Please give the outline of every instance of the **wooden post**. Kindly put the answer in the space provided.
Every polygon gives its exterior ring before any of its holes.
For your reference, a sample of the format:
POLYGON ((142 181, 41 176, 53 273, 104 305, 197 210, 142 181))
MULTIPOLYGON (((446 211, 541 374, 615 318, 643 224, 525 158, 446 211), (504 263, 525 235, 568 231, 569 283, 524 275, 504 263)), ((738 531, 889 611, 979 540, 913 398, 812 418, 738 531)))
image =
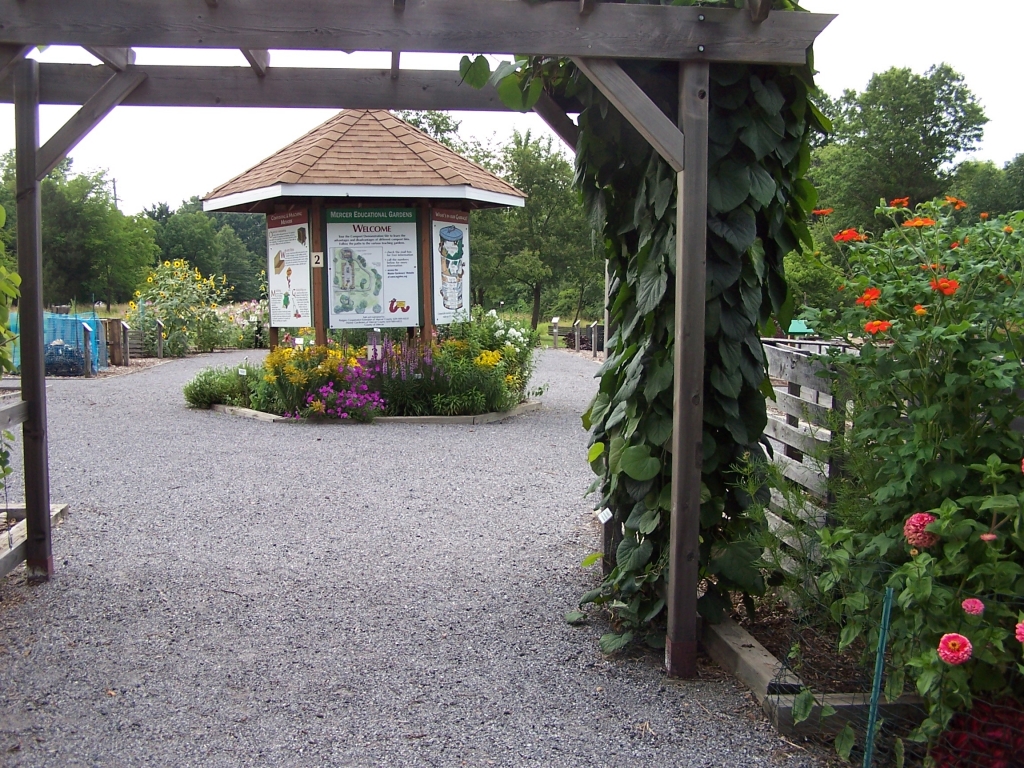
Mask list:
POLYGON ((423 323, 421 334, 429 343, 433 338, 434 332, 433 302, 434 298, 433 273, 433 230, 431 216, 431 210, 429 201, 421 201, 420 210, 423 221, 422 227, 420 268, 422 279, 422 301, 423 323))
POLYGON ((673 677, 695 677, 698 645, 697 594, 699 571, 700 491, 702 467, 705 279, 708 166, 708 104, 709 68, 707 62, 681 62, 679 81, 679 125, 685 137, 685 170, 679 173, 677 197, 673 452, 672 457, 672 494, 666 650, 665 661, 668 674, 673 677))
POLYGON ((156 322, 156 355, 158 359, 162 359, 164 351, 164 335, 165 327, 162 321, 158 320, 156 322))
POLYGON ((594 321, 590 327, 590 334, 592 357, 595 358, 597 357, 597 331, 598 321, 594 321))
MULTIPOLYGON (((311 307, 314 321, 315 339, 316 344, 322 346, 327 344, 327 308, 324 295, 324 267, 311 267, 312 277, 312 287, 311 307)), ((318 197, 312 199, 312 205, 310 213, 310 233, 311 253, 315 252, 324 253, 324 248, 322 230, 323 224, 322 220, 323 198, 318 197)))
POLYGON ((559 317, 554 315, 551 320, 550 330, 552 337, 552 349, 557 349, 558 345, 559 317))
POLYGON ((130 340, 129 336, 130 326, 125 322, 121 320, 120 327, 120 338, 122 365, 126 366, 130 366, 130 340))
POLYGON ((269 329, 268 340, 269 349, 272 350, 279 346, 279 328, 271 326, 269 329))
POLYGON ((39 146, 39 73, 37 61, 26 59, 17 64, 14 79, 16 142, 17 236, 19 271, 21 276, 20 319, 22 399, 27 403, 28 415, 23 427, 26 517, 26 562, 29 579, 48 579, 54 572, 51 540, 43 318, 40 184, 37 173, 37 153, 39 146))
POLYGON ((84 355, 84 376, 87 378, 95 377, 96 373, 93 363, 92 350, 92 338, 93 334, 91 328, 88 324, 83 322, 82 324, 84 355))

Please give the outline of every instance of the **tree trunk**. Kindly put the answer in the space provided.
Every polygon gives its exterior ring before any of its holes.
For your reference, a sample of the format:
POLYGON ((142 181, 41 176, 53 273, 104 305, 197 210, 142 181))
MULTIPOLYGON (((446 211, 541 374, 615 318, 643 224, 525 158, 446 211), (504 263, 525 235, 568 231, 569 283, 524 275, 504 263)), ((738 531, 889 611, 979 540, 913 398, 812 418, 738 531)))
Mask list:
POLYGON ((538 327, 540 315, 540 311, 541 291, 542 285, 539 283, 533 286, 533 305, 531 325, 535 331, 538 327))
POLYGON ((477 287, 476 290, 476 304, 482 307, 484 303, 485 291, 483 287, 477 287))

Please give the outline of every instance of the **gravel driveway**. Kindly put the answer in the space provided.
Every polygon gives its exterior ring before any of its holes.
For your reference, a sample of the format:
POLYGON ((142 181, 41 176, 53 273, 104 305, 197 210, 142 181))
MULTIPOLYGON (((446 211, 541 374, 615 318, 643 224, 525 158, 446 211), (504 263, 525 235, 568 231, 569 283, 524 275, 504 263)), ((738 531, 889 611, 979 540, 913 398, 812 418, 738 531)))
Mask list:
POLYGON ((505 423, 481 426, 271 424, 185 408, 180 388, 200 367, 238 362, 244 353, 224 353, 177 361, 122 377, 49 383, 52 498, 72 505, 70 517, 53 535, 57 576, 47 584, 29 588, 13 575, 0 590, 0 766, 702 766, 817 765, 774 735, 741 688, 706 664, 701 681, 667 680, 656 653, 637 652, 607 661, 596 648, 603 624, 572 628, 561 617, 597 579, 598 567, 584 572, 578 564, 600 541, 584 492, 591 480, 579 416, 594 390, 596 364, 582 356, 543 351, 534 383, 550 383, 542 410, 505 423))

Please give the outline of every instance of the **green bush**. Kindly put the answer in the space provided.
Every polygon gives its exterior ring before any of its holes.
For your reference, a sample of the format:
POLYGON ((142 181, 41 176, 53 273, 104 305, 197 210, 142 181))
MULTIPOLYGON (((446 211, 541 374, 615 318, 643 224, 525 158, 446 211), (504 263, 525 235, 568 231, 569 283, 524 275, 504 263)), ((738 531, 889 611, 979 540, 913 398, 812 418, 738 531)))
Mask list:
POLYGON ((894 224, 876 239, 850 229, 835 236, 850 249, 846 289, 859 299, 843 309, 809 312, 810 323, 827 335, 849 340, 853 346, 828 356, 836 383, 854 404, 832 526, 820 532, 825 567, 815 583, 828 602, 830 616, 842 626, 841 648, 860 640, 872 654, 877 643, 882 589, 891 585, 897 594, 890 631, 891 668, 885 691, 891 701, 910 683, 927 703, 928 717, 914 737, 934 741, 955 712, 969 710, 976 695, 991 700, 1024 695, 1021 637, 1024 605, 1024 436, 1014 429, 1014 421, 1024 416, 1024 324, 1024 212, 999 219, 969 215, 964 202, 951 198, 909 211, 897 204, 877 210, 894 224), (949 652, 949 638, 971 642, 966 654, 949 652))
POLYGON ((258 387, 258 382, 263 380, 262 370, 247 363, 234 366, 201 369, 184 387, 183 392, 188 405, 194 408, 209 408, 213 405, 219 404, 243 407, 251 407, 251 393, 254 387, 258 387), (240 375, 239 370, 246 370, 246 375, 240 375))

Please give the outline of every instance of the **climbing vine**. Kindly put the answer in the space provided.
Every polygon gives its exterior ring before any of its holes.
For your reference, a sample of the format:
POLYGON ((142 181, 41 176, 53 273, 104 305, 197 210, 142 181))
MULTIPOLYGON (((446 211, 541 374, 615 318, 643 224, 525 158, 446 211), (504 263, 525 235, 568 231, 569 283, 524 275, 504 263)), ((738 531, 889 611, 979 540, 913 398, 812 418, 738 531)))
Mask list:
MULTIPOLYGON (((791 311, 783 264, 784 255, 813 245, 805 222, 817 199, 814 187, 804 178, 810 163, 810 135, 831 128, 810 100, 814 87, 811 65, 800 67, 712 64, 710 70, 709 163, 703 455, 700 567, 705 589, 697 607, 706 619, 718 622, 730 608, 730 593, 739 592, 747 602, 765 591, 758 544, 760 523, 748 512, 752 500, 739 486, 738 471, 749 459, 765 457, 761 439, 766 420, 767 378, 759 330, 772 320, 787 328, 791 311)), ((576 180, 594 229, 604 236, 610 283, 610 333, 598 393, 582 421, 591 434, 589 457, 597 478, 591 490, 600 494, 598 507, 612 511, 614 530, 623 530, 613 566, 599 586, 580 601, 611 607, 624 634, 603 639, 606 651, 618 646, 663 614, 667 581, 672 435, 676 194, 675 172, 607 101, 568 61, 534 56, 503 65, 490 78, 508 105, 529 110, 544 88, 558 99, 575 99, 580 106, 576 180)), ((675 62, 619 62, 648 95, 672 119, 678 114, 678 67, 675 62)), ((461 70, 471 84, 488 76, 480 60, 465 59, 461 70)))

